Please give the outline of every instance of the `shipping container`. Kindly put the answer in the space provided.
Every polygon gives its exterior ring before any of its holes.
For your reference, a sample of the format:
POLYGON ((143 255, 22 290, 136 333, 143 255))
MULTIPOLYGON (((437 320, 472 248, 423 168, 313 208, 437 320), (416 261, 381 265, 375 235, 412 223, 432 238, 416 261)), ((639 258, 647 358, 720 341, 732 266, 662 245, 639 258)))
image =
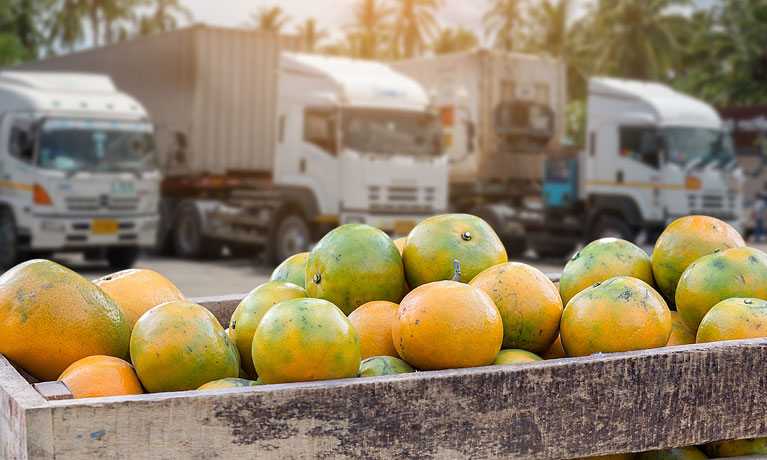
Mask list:
POLYGON ((39 61, 22 64, 19 68, 32 70, 91 72, 109 75, 121 90, 134 96, 144 104, 156 126, 158 157, 166 176, 192 176, 200 174, 269 174, 274 163, 275 129, 279 53, 284 50, 296 51, 301 49, 301 38, 253 30, 212 27, 199 24, 188 28, 144 37, 39 61), (187 140, 187 147, 179 154, 177 133, 183 133, 187 140))
POLYGON ((412 59, 392 63, 393 67, 419 81, 431 95, 442 113, 445 132, 445 140, 451 164, 450 177, 451 184, 484 182, 541 181, 545 148, 522 148, 511 151, 501 144, 501 138, 496 128, 496 110, 499 106, 520 101, 548 108, 547 112, 553 119, 551 140, 562 141, 565 132, 566 84, 565 65, 561 60, 536 56, 482 49, 471 51, 412 59), (469 123, 475 126, 467 129, 469 123))

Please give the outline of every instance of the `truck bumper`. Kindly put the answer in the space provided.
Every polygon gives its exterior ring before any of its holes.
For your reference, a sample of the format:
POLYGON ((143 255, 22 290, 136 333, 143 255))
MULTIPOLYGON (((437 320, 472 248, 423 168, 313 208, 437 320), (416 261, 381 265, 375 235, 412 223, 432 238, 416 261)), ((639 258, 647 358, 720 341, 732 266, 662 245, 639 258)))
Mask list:
POLYGON ((440 211, 434 211, 436 212, 425 214, 391 213, 383 214, 352 212, 345 212, 340 215, 340 224, 355 223, 364 223, 378 228, 390 234, 398 236, 405 236, 420 222, 434 215, 444 213, 440 211))
POLYGON ((29 248, 37 250, 57 250, 73 248, 105 247, 110 246, 137 246, 146 247, 153 246, 156 242, 159 219, 158 215, 123 216, 110 218, 94 217, 69 217, 37 215, 29 223, 29 228, 25 229, 29 236, 29 248), (96 221, 110 221, 109 227, 116 223, 116 228, 97 230, 93 226, 96 221))

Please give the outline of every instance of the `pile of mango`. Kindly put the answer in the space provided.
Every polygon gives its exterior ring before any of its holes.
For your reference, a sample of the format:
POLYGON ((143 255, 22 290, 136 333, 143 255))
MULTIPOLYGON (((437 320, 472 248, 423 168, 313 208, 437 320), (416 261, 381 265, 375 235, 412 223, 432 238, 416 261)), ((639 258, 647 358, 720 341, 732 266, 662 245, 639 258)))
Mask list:
MULTIPOLYGON (((27 261, 0 275, 0 352, 37 379, 65 381, 76 397, 94 397, 387 375, 443 369, 530 363, 535 361, 706 342, 767 336, 767 254, 746 246, 742 237, 728 224, 712 217, 690 216, 677 219, 660 236, 651 257, 632 242, 607 237, 588 244, 565 265, 558 287, 537 268, 508 260, 503 244, 485 220, 464 213, 431 217, 416 226, 407 237, 394 240, 380 230, 364 224, 346 224, 327 233, 310 252, 294 255, 275 268, 270 281, 255 288, 238 304, 226 330, 209 310, 188 300, 169 280, 152 270, 130 269, 91 282, 65 267, 48 260, 27 261)), ((716 442, 705 448, 717 456, 767 453, 766 440, 716 442)))

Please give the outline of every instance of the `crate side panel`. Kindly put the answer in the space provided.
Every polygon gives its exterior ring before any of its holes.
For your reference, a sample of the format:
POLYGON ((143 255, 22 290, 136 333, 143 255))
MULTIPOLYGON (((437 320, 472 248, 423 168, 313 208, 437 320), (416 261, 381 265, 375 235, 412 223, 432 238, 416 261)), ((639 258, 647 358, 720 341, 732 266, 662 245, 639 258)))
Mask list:
POLYGON ((767 340, 682 347, 509 366, 435 372, 379 378, 256 387, 240 389, 117 398, 93 402, 52 402, 56 459, 124 458, 138 451, 148 458, 311 458, 473 458, 542 459, 569 458, 698 444, 720 439, 767 436, 767 376, 762 372, 767 362, 767 340))
POLYGON ((189 300, 203 306, 213 313, 224 328, 228 327, 231 316, 241 300, 247 295, 245 294, 232 294, 228 295, 216 296, 192 299, 189 300))
POLYGON ((32 460, 53 458, 52 428, 50 411, 46 402, 18 372, 4 356, 0 355, 0 458, 5 459, 32 460))

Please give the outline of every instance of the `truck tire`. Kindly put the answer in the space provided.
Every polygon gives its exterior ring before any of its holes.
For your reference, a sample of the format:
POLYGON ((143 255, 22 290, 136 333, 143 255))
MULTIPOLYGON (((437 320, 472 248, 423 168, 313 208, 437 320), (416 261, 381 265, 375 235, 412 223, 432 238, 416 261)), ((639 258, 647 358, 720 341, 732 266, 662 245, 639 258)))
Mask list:
POLYGON ((506 235, 500 237, 505 248, 509 259, 513 258, 517 258, 523 256, 527 250, 528 246, 525 237, 521 235, 506 235))
POLYGON ((11 268, 21 261, 22 256, 18 246, 18 235, 15 220, 13 214, 10 209, 4 207, 0 209, 0 273, 11 268))
POLYGON ((312 233, 309 225, 301 215, 292 213, 281 217, 275 228, 268 252, 269 262, 275 265, 295 254, 308 251, 311 246, 312 233))
POLYGON ((163 198, 159 206, 159 217, 157 237, 154 247, 150 249, 153 254, 165 256, 170 256, 174 255, 174 250, 172 226, 173 216, 173 207, 175 203, 171 199, 163 198))
POLYGON ((180 257, 196 259, 208 257, 218 250, 222 247, 204 235, 201 221, 196 208, 191 204, 185 204, 176 213, 175 220, 173 224, 173 245, 175 253, 180 257))
POLYGON ((636 237, 636 233, 627 222, 613 215, 606 215, 598 218, 589 231, 587 235, 588 239, 587 243, 601 238, 610 237, 623 239, 627 241, 634 242, 636 237))
POLYGON ((111 269, 122 269, 131 268, 139 257, 140 249, 134 246, 127 246, 125 247, 111 247, 106 249, 106 258, 111 269))

